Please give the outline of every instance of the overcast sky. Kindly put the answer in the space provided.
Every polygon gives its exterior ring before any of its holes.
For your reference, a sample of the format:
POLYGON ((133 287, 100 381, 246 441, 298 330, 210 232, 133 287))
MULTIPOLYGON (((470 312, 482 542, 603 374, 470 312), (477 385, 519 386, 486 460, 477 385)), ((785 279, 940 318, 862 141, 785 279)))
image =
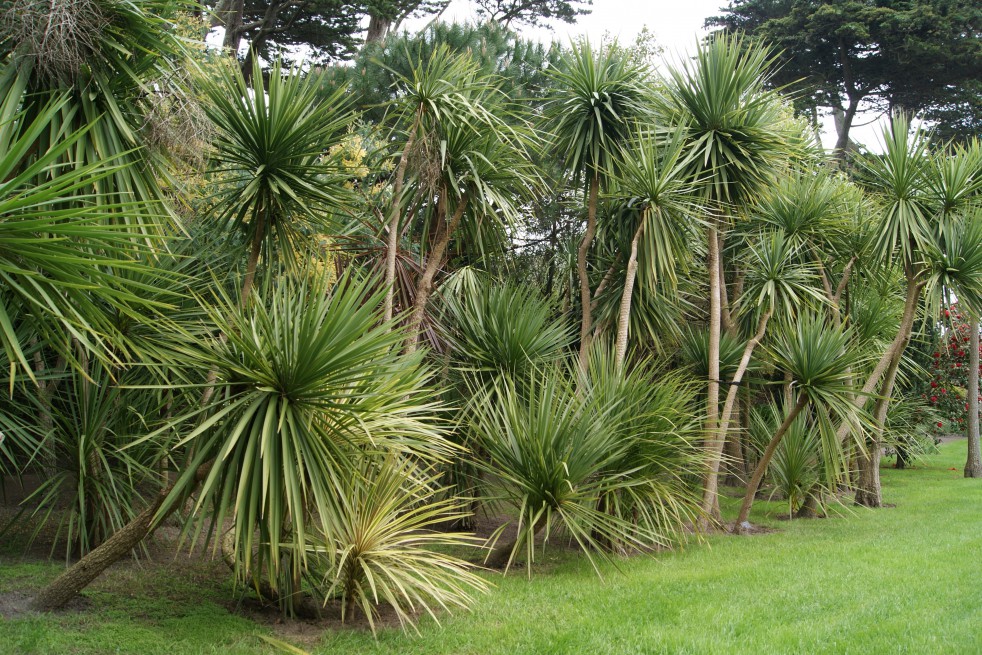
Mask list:
MULTIPOLYGON (((607 33, 617 38, 623 43, 631 43, 645 25, 654 33, 658 43, 670 50, 684 49, 691 46, 703 32, 702 27, 706 17, 717 14, 720 6, 727 3, 716 0, 594 0, 591 14, 583 17, 574 25, 556 23, 550 37, 564 40, 586 34, 593 41, 598 41, 607 33)), ((444 16, 447 20, 466 20, 474 15, 470 0, 454 0, 444 16)), ((549 30, 537 30, 534 35, 546 41, 550 38, 549 30)))
MULTIPOLYGON (((630 45, 645 26, 653 33, 657 44, 664 48, 664 58, 670 62, 675 61, 687 51, 691 51, 699 38, 708 33, 702 28, 707 17, 721 14, 720 8, 728 5, 728 0, 594 0, 591 14, 580 18, 576 24, 555 23, 552 29, 521 30, 524 35, 545 41, 556 40, 567 41, 586 35, 595 44, 606 36, 612 36, 625 45, 630 45)), ((871 117, 857 116, 857 124, 850 133, 851 138, 877 150, 879 127, 875 125, 865 125, 871 117)), ((442 18, 448 22, 473 20, 475 15, 471 0, 454 0, 442 18)), ((835 135, 831 120, 827 118, 823 134, 824 145, 830 149, 835 145, 835 135)), ((427 20, 409 22, 402 27, 411 31, 421 28, 427 20)))

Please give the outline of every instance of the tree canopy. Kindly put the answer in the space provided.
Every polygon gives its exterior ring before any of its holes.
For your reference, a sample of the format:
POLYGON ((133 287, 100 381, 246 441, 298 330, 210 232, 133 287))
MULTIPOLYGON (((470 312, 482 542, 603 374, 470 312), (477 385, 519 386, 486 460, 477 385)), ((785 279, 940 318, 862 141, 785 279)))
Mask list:
POLYGON ((742 31, 771 43, 781 50, 781 66, 772 80, 776 86, 786 86, 796 92, 798 109, 826 108, 837 115, 838 151, 846 149, 850 128, 857 113, 904 109, 938 121, 958 115, 958 120, 946 124, 946 133, 965 136, 976 133, 982 117, 977 77, 982 65, 982 8, 975 0, 742 0, 733 0, 720 16, 709 18, 706 24, 728 31, 742 31))

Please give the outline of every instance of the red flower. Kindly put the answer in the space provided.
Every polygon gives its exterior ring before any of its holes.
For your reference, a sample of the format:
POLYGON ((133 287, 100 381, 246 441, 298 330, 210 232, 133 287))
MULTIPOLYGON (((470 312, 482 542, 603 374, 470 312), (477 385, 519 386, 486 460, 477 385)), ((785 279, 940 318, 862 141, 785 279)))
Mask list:
POLYGON ((930 384, 932 388, 936 388, 937 387, 937 383, 936 381, 932 381, 930 384))
POLYGON ((932 395, 930 399, 932 403, 937 402, 938 398, 936 397, 938 396, 932 395))
POLYGON ((946 389, 945 388, 941 388, 940 391, 943 395, 944 394, 946 393, 946 389))
POLYGON ((938 428, 942 428, 943 427, 943 423, 939 421, 938 423, 937 421, 937 426, 938 428))

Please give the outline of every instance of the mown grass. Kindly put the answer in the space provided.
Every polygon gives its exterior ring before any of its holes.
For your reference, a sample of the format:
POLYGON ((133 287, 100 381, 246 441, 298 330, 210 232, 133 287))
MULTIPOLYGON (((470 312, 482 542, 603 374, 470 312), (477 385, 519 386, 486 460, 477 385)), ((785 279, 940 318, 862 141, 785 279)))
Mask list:
MULTIPOLYGON (((752 519, 777 531, 748 537, 717 535, 677 553, 621 560, 616 568, 607 565, 600 581, 583 558, 562 553, 546 555, 530 581, 522 571, 494 578, 498 589, 480 599, 472 612, 442 617, 442 627, 427 619, 420 622, 418 636, 387 627, 375 637, 365 630, 330 631, 301 645, 312 653, 486 654, 787 653, 982 653, 982 481, 962 479, 965 441, 956 441, 908 471, 883 470, 885 501, 897 507, 874 511, 848 508, 825 520, 780 521, 781 503, 759 503, 752 519)), ((226 610, 228 588, 195 584, 193 580, 162 580, 131 595, 105 590, 92 594, 91 606, 84 612, 9 620, 0 623, 0 652, 51 653, 249 653, 272 652, 254 634, 270 634, 269 626, 259 626, 226 610)), ((53 565, 19 564, 0 567, 0 591, 46 578, 59 568, 53 565)), ((728 501, 728 511, 735 512, 736 499, 728 501)))

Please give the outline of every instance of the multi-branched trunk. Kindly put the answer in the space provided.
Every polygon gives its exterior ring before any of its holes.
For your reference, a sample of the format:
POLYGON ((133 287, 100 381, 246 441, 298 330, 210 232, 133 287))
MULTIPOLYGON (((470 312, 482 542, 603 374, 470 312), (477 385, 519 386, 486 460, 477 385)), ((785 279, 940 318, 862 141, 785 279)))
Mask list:
POLYGON ((427 305, 433 290, 434 279, 441 266, 452 237, 460 224, 469 204, 469 193, 465 192, 459 200, 451 219, 444 225, 445 219, 442 215, 438 217, 438 225, 443 228, 440 232, 435 244, 427 256, 424 271, 417 286, 412 313, 410 317, 406 347, 406 353, 411 354, 417 350, 420 338, 427 305))
POLYGON ((741 360, 730 384, 719 421, 719 427, 713 439, 708 443, 709 467, 704 483, 703 512, 715 520, 720 520, 718 498, 719 473, 724 445, 728 436, 729 427, 737 401, 740 385, 747 370, 755 349, 762 339, 773 311, 769 308, 760 318, 756 332, 746 345, 741 360))
POLYGON ((396 263, 398 250, 399 228, 401 220, 401 205, 405 176, 407 170, 410 153, 415 143, 422 117, 422 109, 420 109, 408 134, 406 144, 400 157, 393 188, 392 205, 386 238, 386 256, 385 279, 386 296, 384 301, 383 320, 387 325, 391 325, 394 309, 396 263))
MULTIPOLYGON (((910 340, 920 296, 924 283, 917 280, 915 268, 907 262, 905 269, 907 289, 903 314, 897 334, 878 362, 859 395, 854 399, 854 405, 861 410, 879 387, 878 401, 874 411, 875 427, 873 435, 867 442, 867 452, 858 458, 859 472, 856 487, 856 503, 870 507, 880 507, 882 503, 879 475, 879 464, 881 455, 883 427, 898 368, 907 345, 910 340)), ((845 422, 839 429, 838 436, 841 442, 854 427, 845 422)))

